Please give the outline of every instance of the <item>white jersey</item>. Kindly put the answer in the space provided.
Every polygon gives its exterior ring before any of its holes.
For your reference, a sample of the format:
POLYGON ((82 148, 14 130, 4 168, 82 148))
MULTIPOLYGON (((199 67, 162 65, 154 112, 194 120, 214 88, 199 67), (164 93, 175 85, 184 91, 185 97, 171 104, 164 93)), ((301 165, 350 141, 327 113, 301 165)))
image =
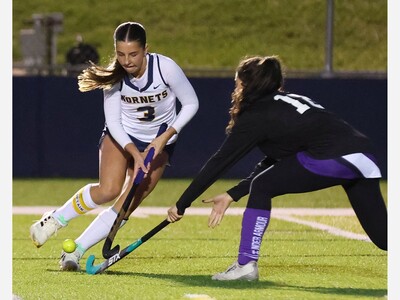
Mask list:
MULTIPOLYGON (((147 66, 144 74, 139 78, 135 78, 130 75, 125 77, 120 83, 116 84, 109 90, 104 90, 104 108, 106 124, 113 138, 124 148, 131 140, 128 134, 144 142, 150 143, 155 137, 159 128, 162 123, 167 123, 169 127, 173 127, 178 133, 192 118, 198 110, 198 98, 192 86, 180 67, 171 59, 160 54, 148 53, 146 57, 147 59, 147 66), (177 99, 181 104, 181 109, 177 116, 177 99)), ((177 133, 169 140, 167 144, 175 142, 177 138, 177 133)))

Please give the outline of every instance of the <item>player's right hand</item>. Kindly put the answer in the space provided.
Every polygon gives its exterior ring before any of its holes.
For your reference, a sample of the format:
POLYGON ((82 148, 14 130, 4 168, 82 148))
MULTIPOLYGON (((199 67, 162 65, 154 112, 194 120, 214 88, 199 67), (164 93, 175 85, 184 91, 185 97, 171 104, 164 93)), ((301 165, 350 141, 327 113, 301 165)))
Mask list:
POLYGON ((136 178, 137 175, 140 168, 146 175, 148 173, 148 169, 149 165, 147 167, 144 163, 146 153, 141 153, 133 143, 130 143, 125 146, 125 150, 131 155, 134 161, 134 167, 133 178, 136 178))
POLYGON ((174 204, 168 211, 168 213, 167 220, 172 223, 179 221, 183 216, 178 214, 178 210, 176 206, 174 204))

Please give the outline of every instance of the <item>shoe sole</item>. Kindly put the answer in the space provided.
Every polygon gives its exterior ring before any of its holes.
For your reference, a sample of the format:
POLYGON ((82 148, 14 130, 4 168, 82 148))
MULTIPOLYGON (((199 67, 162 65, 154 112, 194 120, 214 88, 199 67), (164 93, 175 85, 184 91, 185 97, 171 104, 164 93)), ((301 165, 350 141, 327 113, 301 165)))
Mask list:
POLYGON ((30 236, 33 243, 37 248, 39 248, 44 244, 42 244, 36 240, 34 233, 33 234, 32 231, 30 236))
POLYGON ((42 245, 38 243, 33 240, 32 239, 33 244, 37 247, 35 248, 40 248, 42 245))
POLYGON ((244 275, 238 278, 232 279, 227 279, 215 277, 213 275, 212 280, 219 281, 258 281, 259 279, 258 275, 257 277, 249 276, 249 274, 245 275, 244 275))
POLYGON ((212 278, 212 280, 217 281, 242 281, 255 282, 259 280, 258 278, 253 278, 239 277, 241 278, 231 279, 224 279, 216 278, 212 278))

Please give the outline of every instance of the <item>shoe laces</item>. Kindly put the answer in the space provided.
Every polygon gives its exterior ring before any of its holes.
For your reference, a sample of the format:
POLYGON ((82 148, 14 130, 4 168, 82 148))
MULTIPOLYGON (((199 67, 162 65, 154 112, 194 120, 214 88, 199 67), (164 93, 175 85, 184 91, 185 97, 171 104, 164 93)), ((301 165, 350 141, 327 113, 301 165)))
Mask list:
POLYGON ((41 226, 43 227, 44 225, 45 224, 52 218, 51 215, 49 215, 47 216, 40 221, 41 226))
POLYGON ((229 267, 228 268, 224 273, 229 273, 227 272, 233 271, 239 267, 239 264, 236 262, 229 267))

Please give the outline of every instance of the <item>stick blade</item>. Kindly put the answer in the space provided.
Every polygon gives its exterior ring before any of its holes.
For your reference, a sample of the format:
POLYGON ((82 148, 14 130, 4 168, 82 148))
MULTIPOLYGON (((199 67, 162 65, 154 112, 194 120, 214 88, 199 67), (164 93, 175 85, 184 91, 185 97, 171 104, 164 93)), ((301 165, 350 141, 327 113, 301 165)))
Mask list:
POLYGON ((121 246, 117 245, 112 249, 110 249, 111 245, 111 239, 110 242, 109 246, 106 246, 106 243, 102 250, 103 257, 106 259, 108 259, 115 255, 115 254, 119 253, 120 249, 120 247, 121 246))
POLYGON ((87 260, 86 265, 86 273, 93 275, 98 273, 100 271, 102 264, 95 266, 94 263, 95 257, 94 255, 90 255, 87 260))

